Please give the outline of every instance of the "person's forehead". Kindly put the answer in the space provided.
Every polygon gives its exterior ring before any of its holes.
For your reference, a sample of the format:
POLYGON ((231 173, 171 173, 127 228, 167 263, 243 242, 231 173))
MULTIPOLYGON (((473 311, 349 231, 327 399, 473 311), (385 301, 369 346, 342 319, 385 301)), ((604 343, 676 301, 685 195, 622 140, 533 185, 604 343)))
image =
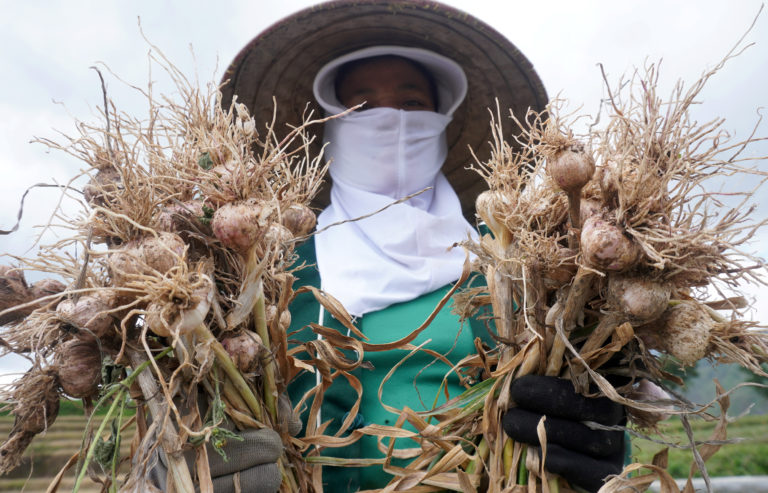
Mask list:
POLYGON ((429 79, 430 75, 426 70, 416 62, 403 57, 395 56, 382 56, 359 60, 355 62, 349 68, 340 70, 337 76, 337 82, 345 81, 359 76, 373 73, 378 74, 387 74, 387 73, 414 77, 422 80, 427 83, 429 79))

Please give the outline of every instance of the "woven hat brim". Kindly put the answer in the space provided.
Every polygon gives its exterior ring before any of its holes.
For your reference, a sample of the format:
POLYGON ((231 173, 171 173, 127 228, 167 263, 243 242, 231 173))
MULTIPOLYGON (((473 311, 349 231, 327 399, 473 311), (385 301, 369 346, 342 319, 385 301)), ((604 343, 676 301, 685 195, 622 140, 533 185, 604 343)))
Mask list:
MULTIPOLYGON (((466 169, 473 161, 471 148, 481 160, 489 157, 491 136, 489 108, 495 111, 497 98, 504 117, 507 107, 522 119, 528 109, 543 110, 548 100, 544 87, 532 65, 512 43, 492 28, 466 13, 433 1, 399 0, 341 0, 319 4, 296 13, 280 21, 260 34, 241 50, 224 74, 222 93, 225 107, 230 104, 234 95, 249 108, 257 123, 272 121, 276 100, 276 123, 284 126, 300 124, 308 106, 319 116, 323 113, 313 99, 312 84, 314 76, 323 65, 348 52, 375 45, 396 45, 420 47, 448 57, 461 65, 467 75, 469 84, 466 98, 456 111, 447 132, 449 156, 442 170, 459 196, 465 216, 473 214, 475 197, 487 187, 477 172, 466 169)), ((329 189, 326 185, 317 198, 314 206, 323 207, 329 203, 329 189)))

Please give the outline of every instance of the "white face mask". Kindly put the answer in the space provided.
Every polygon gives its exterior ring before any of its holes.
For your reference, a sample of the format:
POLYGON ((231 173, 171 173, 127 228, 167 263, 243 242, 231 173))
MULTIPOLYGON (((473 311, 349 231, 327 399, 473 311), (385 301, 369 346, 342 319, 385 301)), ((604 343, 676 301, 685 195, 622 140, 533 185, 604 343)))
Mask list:
POLYGON ((475 233, 462 215, 460 201, 440 170, 447 153, 445 129, 451 117, 431 112, 375 108, 326 122, 325 139, 329 143, 325 153, 331 159, 330 172, 332 177, 331 204, 318 218, 318 228, 365 215, 390 205, 396 200, 430 187, 427 191, 365 219, 332 227, 316 236, 317 259, 323 288, 341 301, 350 313, 357 316, 400 302, 410 300, 439 288, 459 278, 465 257, 462 249, 449 247, 475 233))
MULTIPOLYGON (((433 185, 447 154, 447 146, 445 140, 445 129, 451 117, 428 111, 406 111, 389 108, 374 108, 329 121, 325 126, 326 154, 331 159, 330 174, 335 184, 397 199, 417 192, 433 185)), ((424 203, 423 197, 417 203, 424 203)))

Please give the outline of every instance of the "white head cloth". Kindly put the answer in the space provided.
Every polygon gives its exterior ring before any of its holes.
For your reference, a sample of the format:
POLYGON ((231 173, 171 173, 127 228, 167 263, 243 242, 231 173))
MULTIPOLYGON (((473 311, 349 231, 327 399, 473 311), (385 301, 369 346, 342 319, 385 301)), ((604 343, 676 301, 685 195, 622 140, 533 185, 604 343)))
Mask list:
POLYGON ((333 119, 325 124, 326 155, 331 159, 330 172, 333 181, 330 204, 319 216, 317 229, 372 213, 402 198, 430 187, 427 191, 365 219, 334 226, 316 236, 317 261, 323 289, 338 299, 352 315, 358 316, 387 307, 392 304, 413 299, 458 279, 465 259, 464 250, 450 246, 476 233, 463 216, 458 198, 440 169, 447 155, 445 129, 466 90, 466 77, 454 62, 427 51, 413 48, 380 51, 385 47, 375 47, 376 54, 370 54, 371 48, 346 55, 322 68, 315 80, 315 97, 330 115, 344 110, 328 87, 332 88, 337 67, 351 60, 384 54, 393 54, 416 59, 402 53, 418 51, 421 59, 416 60, 434 71, 423 59, 427 53, 433 62, 452 67, 454 79, 437 79, 440 107, 445 113, 376 108, 333 119), (456 69, 461 76, 458 83, 455 78, 456 69))

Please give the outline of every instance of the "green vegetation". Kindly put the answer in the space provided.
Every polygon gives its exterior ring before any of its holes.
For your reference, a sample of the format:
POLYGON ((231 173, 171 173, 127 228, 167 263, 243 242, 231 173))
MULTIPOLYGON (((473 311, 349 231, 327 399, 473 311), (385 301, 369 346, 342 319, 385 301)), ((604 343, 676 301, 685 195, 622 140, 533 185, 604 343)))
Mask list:
MULTIPOLYGON (((741 418, 727 426, 728 439, 740 438, 744 439, 737 443, 724 445, 706 464, 709 476, 756 475, 768 475, 768 415, 754 415, 741 418)), ((676 478, 687 477, 690 465, 694 462, 691 450, 669 448, 669 472, 676 478)), ((662 435, 652 437, 683 445, 688 443, 680 420, 673 417, 661 425, 662 435)), ((654 454, 662 449, 661 445, 634 437, 633 442, 633 460, 637 462, 650 463, 654 454)), ((692 421, 691 425, 696 440, 706 440, 710 438, 716 422, 705 422, 701 420, 692 421)))
MULTIPOLYGON (((60 402, 60 406, 58 416, 83 416, 84 414, 82 400, 76 400, 62 399, 60 402)), ((125 416, 129 417, 135 415, 135 408, 132 406, 127 406, 125 412, 125 416)), ((96 411, 96 415, 99 416, 105 415, 109 406, 100 408, 96 411)), ((10 414, 10 410, 6 410, 0 413, 0 416, 6 416, 10 414)))

